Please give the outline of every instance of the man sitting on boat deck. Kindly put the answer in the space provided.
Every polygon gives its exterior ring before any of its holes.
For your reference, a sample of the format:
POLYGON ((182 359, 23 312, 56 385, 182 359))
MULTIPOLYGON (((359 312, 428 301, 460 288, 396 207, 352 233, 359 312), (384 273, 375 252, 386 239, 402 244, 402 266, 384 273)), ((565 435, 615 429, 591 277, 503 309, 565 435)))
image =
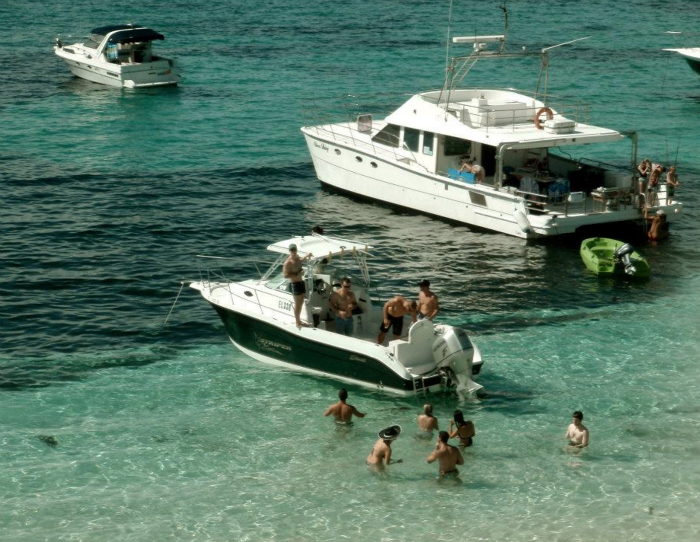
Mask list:
POLYGON ((348 336, 352 336, 353 332, 353 310, 357 305, 357 300, 355 295, 351 289, 351 280, 347 276, 342 279, 340 289, 333 293, 329 303, 331 308, 335 313, 335 332, 348 336))
POLYGON ((302 278, 303 267, 302 262, 312 257, 311 253, 307 254, 303 260, 297 255, 297 248, 296 244, 290 244, 289 249, 290 255, 283 265, 283 273, 284 277, 290 280, 291 286, 291 291, 294 298, 295 306, 294 311, 297 328, 308 325, 301 321, 300 316, 304 301, 306 291, 305 284, 302 278))
POLYGON ((417 322, 417 303, 408 301, 402 296, 396 296, 385 303, 383 310, 383 321, 380 327, 380 332, 377 340, 378 344, 382 344, 389 329, 393 327, 393 339, 396 340, 401 338, 403 327, 403 316, 410 314, 413 322, 417 322))

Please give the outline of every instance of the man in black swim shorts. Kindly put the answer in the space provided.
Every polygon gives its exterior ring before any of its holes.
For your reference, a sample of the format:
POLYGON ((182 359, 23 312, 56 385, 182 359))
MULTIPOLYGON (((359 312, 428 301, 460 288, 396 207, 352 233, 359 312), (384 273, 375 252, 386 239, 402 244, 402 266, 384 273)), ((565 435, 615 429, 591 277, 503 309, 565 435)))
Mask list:
POLYGON ((377 340, 378 344, 382 344, 389 329, 393 328, 393 339, 396 340, 401 338, 403 327, 403 317, 407 314, 411 314, 412 322, 416 322, 417 318, 417 302, 410 302, 401 296, 396 296, 386 302, 383 309, 383 320, 380 328, 380 332, 377 340))
POLYGON ((295 319, 297 327, 306 326, 300 319, 301 310, 304 302, 306 290, 305 283, 302 278, 303 265, 302 262, 311 258, 313 254, 309 253, 302 259, 298 256, 296 244, 290 244, 289 249, 290 255, 283 265, 283 275, 290 280, 291 286, 291 291, 294 298, 295 305, 294 310, 295 319))

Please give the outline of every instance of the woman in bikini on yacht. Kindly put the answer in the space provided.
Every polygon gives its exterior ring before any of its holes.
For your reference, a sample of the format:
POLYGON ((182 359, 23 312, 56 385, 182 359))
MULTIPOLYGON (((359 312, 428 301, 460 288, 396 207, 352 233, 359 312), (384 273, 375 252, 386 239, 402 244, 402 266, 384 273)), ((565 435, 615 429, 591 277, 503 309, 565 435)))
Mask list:
POLYGON ((460 410, 455 410, 454 415, 454 419, 450 421, 450 425, 449 438, 459 437, 460 445, 464 447, 472 446, 473 442, 473 438, 476 434, 475 427, 471 421, 465 421, 463 414, 460 410))

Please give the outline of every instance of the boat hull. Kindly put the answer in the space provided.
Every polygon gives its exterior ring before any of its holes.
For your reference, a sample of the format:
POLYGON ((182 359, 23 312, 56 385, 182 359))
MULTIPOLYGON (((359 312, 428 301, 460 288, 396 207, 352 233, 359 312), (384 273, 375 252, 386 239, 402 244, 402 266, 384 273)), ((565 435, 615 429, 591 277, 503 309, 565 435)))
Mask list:
POLYGON ((129 65, 121 65, 105 62, 98 59, 88 59, 83 55, 68 52, 64 49, 57 48, 56 53, 68 66, 72 73, 76 76, 89 81, 114 87, 125 88, 141 88, 176 85, 182 80, 178 70, 172 61, 165 59, 161 59, 153 62, 129 65))
MULTIPOLYGON (((410 395, 420 392, 440 389, 442 385, 442 376, 438 373, 422 378, 414 379, 397 373, 380 360, 383 348, 376 346, 377 356, 344 347, 329 340, 335 334, 315 329, 308 330, 310 334, 300 334, 294 325, 270 322, 261 317, 223 307, 210 302, 220 317, 231 341, 242 351, 253 358, 266 363, 319 376, 328 377, 345 382, 373 389, 391 392, 402 395, 410 395), (307 336, 318 334, 318 339, 307 336)), ((348 339, 337 335, 339 341, 348 339)))
POLYGON ((590 213, 585 215, 549 216, 532 214, 527 211, 524 200, 504 190, 496 190, 489 186, 462 183, 445 177, 414 169, 400 162, 363 148, 356 148, 340 138, 336 140, 326 139, 322 130, 302 128, 317 176, 322 185, 359 198, 372 200, 478 228, 498 232, 525 239, 533 239, 574 233, 583 228, 594 228, 601 225, 626 222, 640 224, 644 221, 641 211, 633 207, 613 212, 590 213))

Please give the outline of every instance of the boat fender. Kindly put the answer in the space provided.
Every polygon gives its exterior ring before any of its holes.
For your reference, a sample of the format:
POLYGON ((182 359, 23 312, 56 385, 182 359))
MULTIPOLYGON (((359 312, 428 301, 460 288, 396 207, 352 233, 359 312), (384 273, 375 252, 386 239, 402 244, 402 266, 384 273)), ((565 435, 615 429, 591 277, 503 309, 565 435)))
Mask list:
POLYGON ((526 215, 522 210, 517 210, 514 214, 516 222, 523 233, 530 233, 532 228, 526 215))
POLYGON ((553 111, 548 107, 541 107, 537 112, 534 119, 535 127, 539 130, 543 130, 544 126, 542 123, 540 118, 543 113, 546 113, 547 120, 553 120, 553 111))

